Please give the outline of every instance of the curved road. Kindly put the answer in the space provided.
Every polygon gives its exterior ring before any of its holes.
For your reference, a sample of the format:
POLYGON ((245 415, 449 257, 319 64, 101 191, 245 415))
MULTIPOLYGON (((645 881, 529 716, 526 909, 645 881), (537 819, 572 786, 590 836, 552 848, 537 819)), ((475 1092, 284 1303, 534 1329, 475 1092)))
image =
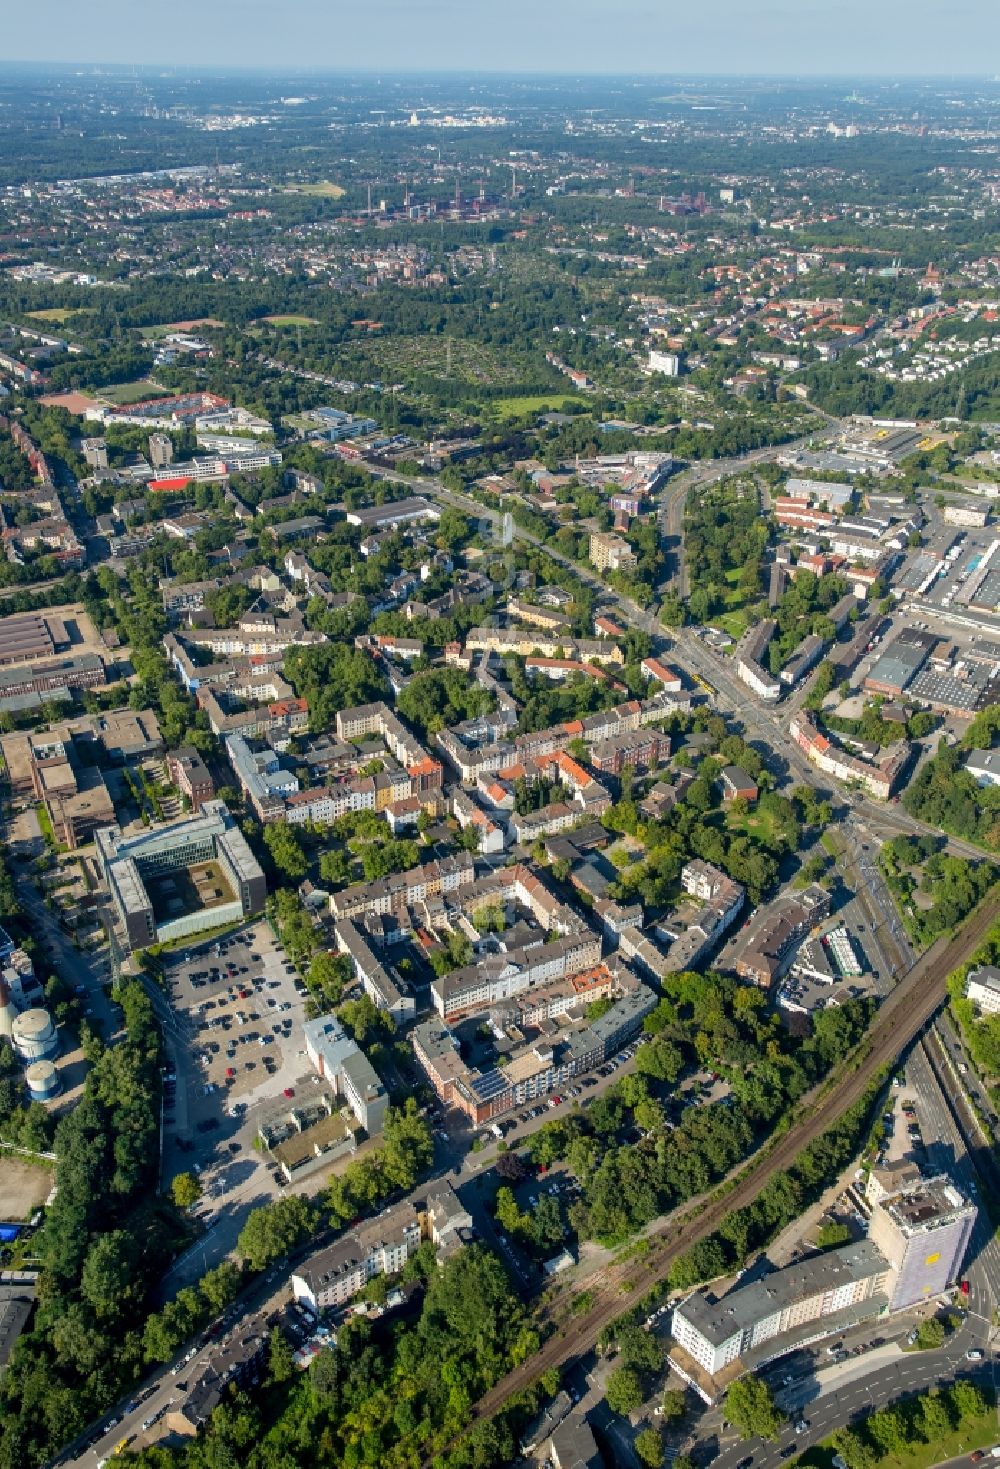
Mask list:
MULTIPOLYGON (((706 1197, 699 1208, 690 1207, 683 1223, 670 1218, 651 1237, 651 1248, 643 1258, 640 1277, 635 1283, 644 1292, 664 1281, 675 1258, 711 1233, 729 1211, 751 1204, 769 1179, 792 1163, 801 1150, 818 1137, 863 1094, 873 1077, 896 1059, 929 1020, 944 999, 946 977, 972 955, 996 920, 992 893, 950 940, 939 942, 915 964, 882 1007, 867 1040, 860 1063, 845 1078, 832 1095, 821 1089, 821 1096, 814 1095, 801 1119, 758 1161, 751 1163, 735 1186, 721 1198, 706 1197)), ((534 1356, 503 1378, 473 1409, 473 1421, 491 1418, 515 1394, 552 1366, 558 1368, 593 1349, 603 1329, 627 1309, 627 1292, 635 1266, 628 1261, 608 1271, 594 1307, 571 1322, 568 1328, 550 1337, 534 1356)))
MULTIPOLYGON (((755 1469, 779 1469, 782 1453, 793 1443, 798 1451, 905 1395, 952 1383, 959 1376, 970 1378, 985 1388, 995 1388, 996 1358, 991 1346, 993 1316, 1000 1287, 1000 1248, 986 1215, 979 1213, 964 1273, 970 1284, 968 1312, 961 1326, 940 1350, 903 1354, 895 1344, 844 1363, 842 1368, 830 1366, 776 1395, 793 1419, 804 1414, 810 1428, 800 1437, 789 1426, 776 1443, 738 1441, 733 1434, 702 1444, 703 1456, 708 1449, 719 1469, 733 1469, 742 1458, 752 1453, 755 1469), (972 1363, 965 1355, 970 1349, 984 1353, 982 1361, 972 1363)), ((967 1121, 960 1123, 963 1105, 960 1087, 956 1087, 938 1053, 935 1027, 914 1049, 906 1068, 907 1091, 914 1095, 917 1113, 928 1143, 930 1166, 950 1174, 969 1197, 975 1197, 982 1168, 997 1166, 985 1151, 969 1144, 967 1121)))

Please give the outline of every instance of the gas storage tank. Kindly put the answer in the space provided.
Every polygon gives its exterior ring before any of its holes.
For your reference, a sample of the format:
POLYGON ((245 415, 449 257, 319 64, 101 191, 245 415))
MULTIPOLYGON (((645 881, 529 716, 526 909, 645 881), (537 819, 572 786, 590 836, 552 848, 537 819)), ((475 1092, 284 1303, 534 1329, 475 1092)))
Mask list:
POLYGON ((29 1094, 33 1101, 46 1102, 58 1095, 61 1089, 59 1074, 54 1065, 48 1059, 32 1063, 26 1068, 25 1078, 29 1094))
POLYGON ((51 1058, 58 1050, 57 1031, 47 1010, 40 1008, 32 1008, 19 1015, 13 1022, 12 1035, 14 1050, 23 1061, 30 1063, 51 1058))

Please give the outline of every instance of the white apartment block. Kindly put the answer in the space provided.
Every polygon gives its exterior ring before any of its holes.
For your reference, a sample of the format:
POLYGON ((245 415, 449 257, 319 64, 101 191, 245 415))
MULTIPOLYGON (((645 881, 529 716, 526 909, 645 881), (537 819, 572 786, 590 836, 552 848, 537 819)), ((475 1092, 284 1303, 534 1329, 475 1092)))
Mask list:
POLYGON ((987 1016, 1000 1014, 1000 967, 984 965, 970 972, 966 984, 966 996, 978 1009, 982 1015, 987 1016))
POLYGON ((717 1299, 709 1291, 698 1291, 675 1309, 671 1328, 674 1339, 709 1376, 715 1376, 732 1363, 776 1339, 794 1332, 800 1345, 840 1329, 842 1313, 864 1302, 872 1302, 873 1314, 887 1305, 885 1291, 890 1266, 879 1249, 868 1241, 861 1241, 796 1264, 717 1299), (812 1325, 813 1329, 802 1334, 802 1328, 812 1325))

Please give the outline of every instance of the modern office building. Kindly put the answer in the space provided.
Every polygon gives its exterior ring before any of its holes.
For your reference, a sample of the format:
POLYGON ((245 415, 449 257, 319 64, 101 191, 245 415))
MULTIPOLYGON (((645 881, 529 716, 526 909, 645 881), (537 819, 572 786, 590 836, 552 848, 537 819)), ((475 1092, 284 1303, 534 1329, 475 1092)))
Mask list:
POLYGON ((946 1176, 918 1181, 876 1201, 869 1226, 869 1239, 883 1254, 891 1267, 890 1310, 900 1310, 943 1293, 958 1280, 977 1216, 976 1206, 965 1198, 946 1176))
POLYGON ((205 801, 199 814, 126 836, 116 824, 97 831, 95 841, 98 864, 108 887, 128 947, 132 949, 191 935, 248 917, 262 909, 266 898, 265 875, 223 801, 205 801))

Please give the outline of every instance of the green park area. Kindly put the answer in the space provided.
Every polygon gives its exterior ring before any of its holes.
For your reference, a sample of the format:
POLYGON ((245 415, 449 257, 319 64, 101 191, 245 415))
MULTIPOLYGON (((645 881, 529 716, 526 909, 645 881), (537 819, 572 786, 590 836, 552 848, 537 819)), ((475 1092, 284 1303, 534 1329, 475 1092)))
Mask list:
POLYGON ((729 568, 723 573, 726 586, 724 595, 725 611, 714 613, 712 618, 713 624, 725 630, 737 642, 746 630, 749 623, 749 607, 754 598, 749 598, 739 589, 739 583, 742 572, 740 568, 729 568))
POLYGON ((783 824, 779 814, 766 800, 762 805, 751 808, 744 813, 741 809, 741 803, 737 803, 735 810, 732 805, 727 812, 726 823, 729 831, 735 835, 746 835, 769 850, 774 850, 780 845, 783 834, 783 824))
POLYGON ((580 395, 555 393, 551 394, 508 397, 495 400, 489 406, 500 419, 507 420, 517 418, 527 414, 562 411, 569 405, 587 403, 580 395))

